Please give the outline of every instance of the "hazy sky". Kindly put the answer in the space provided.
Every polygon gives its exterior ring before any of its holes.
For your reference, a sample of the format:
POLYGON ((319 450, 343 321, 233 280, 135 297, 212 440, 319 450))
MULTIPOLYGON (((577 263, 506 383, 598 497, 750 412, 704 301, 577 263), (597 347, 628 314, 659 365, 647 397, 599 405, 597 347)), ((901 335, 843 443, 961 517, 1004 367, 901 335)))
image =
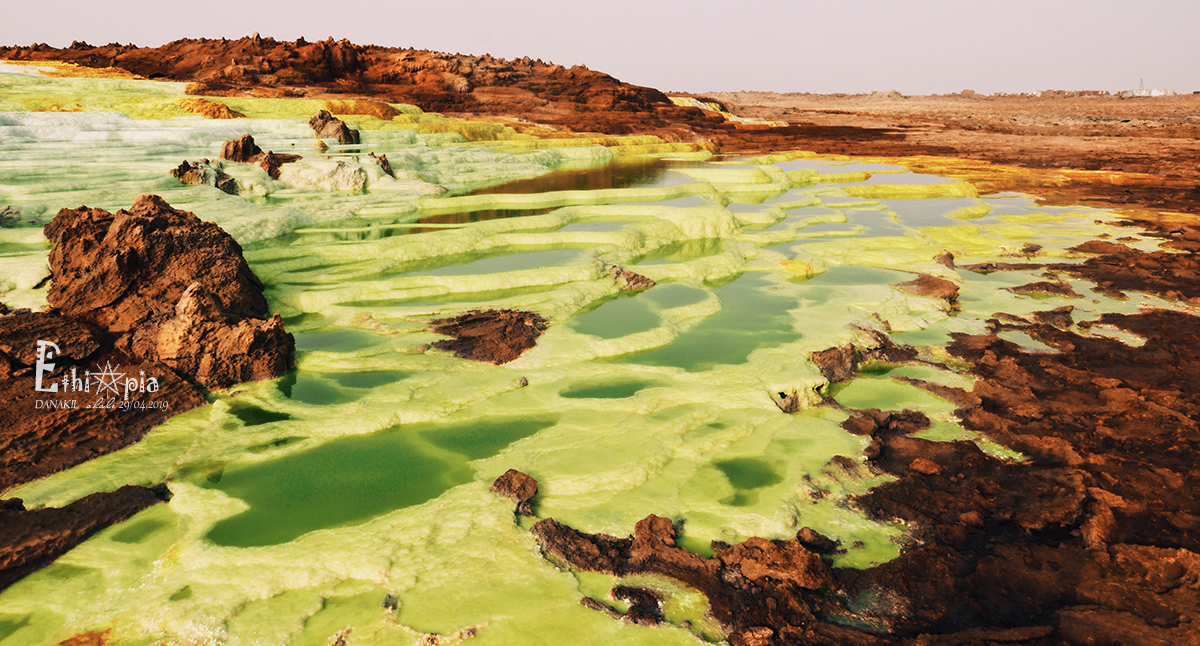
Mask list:
POLYGON ((157 45, 182 37, 237 37, 255 32, 281 39, 336 37, 356 42, 508 57, 528 56, 566 65, 583 64, 632 83, 679 91, 754 90, 830 92, 864 92, 895 89, 907 94, 943 93, 969 89, 987 93, 1063 89, 1131 89, 1144 79, 1145 87, 1200 90, 1200 0, 743 0, 610 0, 584 3, 555 0, 372 2, 361 0, 226 1, 133 0, 107 3, 94 0, 1 1, 0 44, 48 43, 60 47, 78 39, 94 44, 113 42, 157 45))

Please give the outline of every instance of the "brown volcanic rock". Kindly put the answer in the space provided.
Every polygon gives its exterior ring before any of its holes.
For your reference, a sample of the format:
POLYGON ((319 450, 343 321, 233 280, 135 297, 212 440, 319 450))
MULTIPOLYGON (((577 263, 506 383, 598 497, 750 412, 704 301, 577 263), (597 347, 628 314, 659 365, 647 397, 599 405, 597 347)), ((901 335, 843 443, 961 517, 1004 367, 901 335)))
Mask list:
POLYGON ((831 382, 836 383, 852 378, 857 371, 859 359, 858 353, 853 345, 847 344, 846 346, 830 348, 820 351, 815 351, 810 354, 810 359, 821 371, 824 376, 831 382))
POLYGON ((952 304, 957 300, 959 289, 958 285, 949 280, 926 274, 919 274, 916 279, 896 284, 895 286, 904 292, 916 295, 942 299, 952 304))
POLYGON ((1169 251, 1144 252, 1124 245, 1098 240, 1090 241, 1071 249, 1080 253, 1097 254, 1080 264, 1051 265, 1051 269, 1068 272, 1096 283, 1100 292, 1110 296, 1123 297, 1123 291, 1139 291, 1159 294, 1169 298, 1200 302, 1200 246, 1186 243, 1191 239, 1200 239, 1200 226, 1165 227, 1159 224, 1160 236, 1173 239, 1164 245, 1189 251, 1185 253, 1169 251))
POLYGON ((237 195, 238 187, 236 180, 224 172, 219 162, 211 162, 207 159, 202 159, 197 163, 189 163, 186 159, 177 167, 171 170, 170 174, 186 184, 193 185, 206 185, 213 186, 228 194, 237 195))
POLYGON ((536 342, 549 323, 537 313, 513 310, 486 310, 469 312, 450 318, 434 320, 432 330, 436 333, 454 337, 453 339, 434 342, 431 347, 452 352, 460 358, 489 362, 499 365, 515 360, 525 351, 535 346, 536 342))
POLYGON ((16 312, 0 317, 0 453, 4 457, 0 471, 0 491, 48 475, 134 443, 153 428, 175 414, 206 404, 202 391, 161 364, 132 358, 111 349, 111 337, 95 326, 55 313, 16 312), (87 379, 86 371, 95 372, 107 363, 124 376, 154 377, 158 387, 154 393, 130 388, 127 399, 124 384, 115 392, 101 392, 94 378, 87 393, 74 390, 73 378, 87 379), (43 377, 43 387, 57 386, 57 392, 35 392, 38 339, 55 343, 62 352, 48 359, 54 369, 43 377), (164 402, 164 407, 150 407, 150 401, 164 402), (95 407, 99 402, 113 407, 95 407))
POLYGON ((259 148, 250 134, 246 134, 236 139, 224 142, 220 156, 222 159, 242 163, 252 163, 255 158, 264 152, 259 148))
POLYGON ((358 144, 360 140, 359 132, 348 127, 345 122, 334 117, 327 110, 321 110, 309 120, 309 124, 319 139, 333 139, 342 144, 358 144))
POLYGON ((289 369, 294 349, 293 337, 285 331, 281 318, 277 314, 268 320, 235 317, 227 314, 211 292, 199 282, 194 282, 185 290, 175 307, 175 316, 162 324, 154 340, 158 359, 181 374, 193 376, 198 383, 212 387, 223 387, 242 382, 269 379, 279 376, 289 369))
POLYGON ((867 338, 866 342, 859 342, 861 347, 851 344, 810 353, 810 359, 821 371, 823 375, 832 383, 842 382, 853 377, 861 363, 873 361, 896 362, 909 361, 916 357, 916 351, 913 347, 895 345, 887 334, 872 330, 863 330, 867 338))
POLYGON ((275 154, 271 151, 263 152, 251 135, 247 134, 236 139, 224 142, 221 153, 221 158, 230 161, 255 164, 266 170, 269 176, 274 179, 280 179, 280 166, 285 163, 290 163, 300 160, 301 156, 293 154, 275 154))
POLYGON ((531 501, 538 491, 538 482, 530 476, 514 469, 510 469, 495 480, 490 490, 495 493, 511 500, 517 504, 517 513, 523 516, 530 517, 534 515, 531 508, 531 501))
POLYGON ((143 196, 129 209, 112 214, 95 208, 63 209, 45 228, 47 237, 56 244, 49 257, 53 281, 47 300, 66 316, 90 323, 114 335, 116 349, 134 358, 165 363, 203 386, 221 388, 244 380, 274 377, 287 371, 294 344, 278 316, 265 322, 268 311, 262 285, 242 258, 240 246, 215 224, 200 221, 194 214, 173 209, 158 196, 143 196))
POLYGON ((539 520, 531 529, 547 553, 575 568, 621 576, 648 573, 671 577, 697 589, 708 597, 713 617, 735 632, 758 626, 808 628, 816 622, 804 592, 825 589, 833 584, 832 572, 821 557, 809 551, 796 540, 776 541, 754 538, 719 552, 712 558, 704 558, 677 546, 674 524, 668 519, 651 515, 637 523, 633 537, 624 538, 579 532, 552 519, 539 520))
POLYGON ((40 312, 18 311, 0 317, 0 354, 5 360, 2 365, 9 369, 0 376, 9 377, 15 372, 34 366, 38 352, 37 341, 60 339, 57 343, 62 358, 80 361, 92 355, 101 347, 102 335, 88 325, 50 313, 40 312))
POLYGON ((125 486, 113 492, 94 493, 61 508, 26 510, 20 499, 0 500, 0 591, 21 578, 49 564, 97 531, 115 523, 121 522, 141 510, 169 499, 170 495, 164 484, 153 488, 125 486))
MULTIPOLYGON (((547 519, 533 526, 547 553, 577 568, 623 575, 651 573, 674 578, 703 591, 734 644, 822 644, 989 645, 1013 643, 1059 645, 1200 643, 1200 500, 1192 494, 1200 484, 1196 461, 1200 432, 1200 317, 1177 311, 1149 310, 1136 314, 1106 314, 1099 320, 1147 339, 1141 347, 1073 332, 1069 307, 1032 315, 1033 323, 1005 324, 1057 349, 1058 353, 1030 352, 992 335, 957 335, 947 350, 972 364, 977 381, 971 393, 952 393, 964 426, 1025 454, 1025 461, 1001 459, 980 450, 973 441, 935 442, 910 436, 931 424, 926 415, 911 411, 859 411, 842 425, 851 432, 873 438, 864 453, 872 468, 898 477, 857 498, 856 504, 878 520, 905 520, 912 534, 899 558, 867 569, 833 569, 828 580, 817 563, 777 541, 751 540, 706 559, 676 547, 671 522, 653 516, 639 523, 633 539, 585 534, 547 519), (727 560, 740 549, 749 560, 732 573, 727 560), (812 594, 811 588, 826 583, 835 595, 812 594)), ((1151 253, 1092 245, 1106 256, 1123 256, 1126 268, 1114 262, 1102 265, 1110 275, 1150 294, 1178 288, 1152 272, 1140 283, 1135 277, 1159 260, 1151 253)), ((850 346, 827 362, 849 372, 859 352, 850 346)), ((828 550, 829 544, 802 530, 799 544, 828 550)), ((1170 262, 1193 262, 1192 252, 1170 262)), ((1101 270, 1072 265, 1080 273, 1101 270)))
MULTIPOLYGON (((171 416, 207 403, 201 386, 218 387, 281 375, 290 367, 294 344, 278 316, 263 321, 267 308, 260 283, 245 263, 238 244, 214 224, 201 222, 195 215, 173 209, 156 196, 142 196, 130 210, 111 214, 95 208, 63 209, 44 229, 55 246, 49 255, 53 282, 47 298, 57 309, 35 313, 23 310, 0 316, 0 491, 51 474, 134 443, 171 416), (52 343, 39 357, 39 341, 52 343)), ((49 563, 98 530, 165 498, 165 488, 124 487, 116 492, 93 494, 64 508, 26 511, 19 501, 0 503, 0 588, 49 563)))

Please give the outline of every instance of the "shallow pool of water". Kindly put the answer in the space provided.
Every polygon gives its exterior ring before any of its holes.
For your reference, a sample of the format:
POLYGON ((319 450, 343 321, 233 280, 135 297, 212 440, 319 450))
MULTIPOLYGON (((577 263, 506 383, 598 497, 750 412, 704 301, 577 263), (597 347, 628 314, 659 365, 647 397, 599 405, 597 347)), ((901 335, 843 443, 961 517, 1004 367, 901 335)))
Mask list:
POLYGON ((788 311, 799 305, 795 299, 771 293, 770 288, 775 284, 762 273, 746 273, 729 283, 711 290, 721 302, 721 310, 684 332, 668 345, 629 357, 624 361, 643 365, 670 366, 692 371, 708 370, 718 365, 743 363, 754 350, 792 341, 800 336, 788 311))

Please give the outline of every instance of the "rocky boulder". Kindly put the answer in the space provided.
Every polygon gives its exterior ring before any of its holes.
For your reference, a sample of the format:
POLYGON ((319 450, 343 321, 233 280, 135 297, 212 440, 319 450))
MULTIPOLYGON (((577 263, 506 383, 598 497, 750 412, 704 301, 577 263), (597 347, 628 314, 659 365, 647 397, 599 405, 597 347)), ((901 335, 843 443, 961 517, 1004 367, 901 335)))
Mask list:
POLYGON ((300 160, 301 156, 293 154, 276 154, 271 151, 264 152, 255 142, 251 135, 247 134, 235 139, 224 142, 221 153, 221 159, 241 163, 248 163, 257 165, 264 169, 272 179, 279 179, 281 172, 280 167, 284 164, 300 160))
POLYGON ((192 213, 171 208, 160 196, 141 196, 130 209, 111 214, 96 208, 63 209, 45 228, 46 236, 56 245, 48 257, 53 280, 47 299, 65 316, 87 322, 111 334, 117 349, 133 358, 166 363, 187 378, 207 388, 223 388, 248 379, 262 379, 280 375, 287 370, 295 343, 277 315, 270 319, 262 284, 243 259, 240 246, 214 223, 204 222, 192 213))
POLYGON ((211 161, 207 159, 202 159, 194 164, 185 160, 177 167, 171 170, 170 174, 185 184, 194 185, 203 185, 212 186, 228 194, 237 195, 238 187, 236 180, 224 172, 221 161, 211 161))
POLYGON ((360 144, 359 132, 348 127, 344 121, 336 118, 326 110, 320 110, 315 116, 310 119, 309 123, 319 139, 333 139, 342 144, 360 144))

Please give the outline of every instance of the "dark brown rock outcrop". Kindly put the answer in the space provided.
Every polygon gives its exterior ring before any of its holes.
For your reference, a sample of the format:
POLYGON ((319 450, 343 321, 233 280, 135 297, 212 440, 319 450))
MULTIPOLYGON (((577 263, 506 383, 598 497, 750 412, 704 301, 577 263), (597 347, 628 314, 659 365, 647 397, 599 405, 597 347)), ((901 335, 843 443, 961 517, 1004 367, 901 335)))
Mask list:
POLYGON ((748 637, 746 633, 760 627, 792 626, 803 630, 818 627, 812 605, 805 597, 810 592, 828 590, 835 583, 829 566, 819 555, 807 550, 797 539, 770 541, 756 537, 720 551, 710 559, 700 556, 677 546, 675 527, 669 519, 651 515, 637 523, 632 537, 620 538, 604 534, 585 534, 550 519, 541 520, 531 528, 548 555, 575 568, 621 576, 647 573, 670 577, 697 589, 709 598, 711 615, 731 630, 731 642, 748 637))
POLYGON ((1158 224, 1159 236, 1169 240, 1163 245, 1178 250, 1145 252, 1123 245, 1095 239, 1072 249, 1077 252, 1095 254, 1080 264, 1052 265, 1051 269, 1070 273, 1096 283, 1100 292, 1113 297, 1123 297, 1125 291, 1137 291, 1155 293, 1168 298, 1200 303, 1200 237, 1200 226, 1174 226, 1158 224))
POLYGON ((27 481, 43 477, 129 445, 173 415, 206 404, 202 390, 161 363, 133 358, 112 348, 112 337, 95 325, 57 313, 20 311, 0 316, 0 465, 0 492, 27 481), (35 391, 39 339, 53 343, 61 350, 46 357, 53 368, 43 376, 43 388, 56 388, 55 392, 35 391), (91 375, 107 366, 113 367, 112 389, 101 389, 98 378, 91 375), (126 388, 125 377, 153 378, 155 391, 146 391, 141 386, 126 388))
POLYGON ((302 157, 294 154, 276 154, 271 151, 263 152, 251 135, 247 134, 236 139, 224 142, 221 153, 221 158, 232 162, 256 164, 265 170, 272 179, 279 179, 282 164, 298 161, 302 157))
POLYGON ((278 316, 270 318, 261 283, 242 258, 240 246, 215 224, 204 222, 191 213, 174 209, 157 196, 143 196, 129 209, 112 214, 98 209, 64 209, 45 227, 46 235, 55 245, 49 256, 53 282, 47 297, 50 304, 67 317, 92 324, 113 336, 114 349, 139 360, 161 362, 205 388, 223 388, 242 381, 278 376, 287 370, 295 343, 278 316))
POLYGON ((332 116, 327 110, 321 110, 309 120, 309 124, 319 139, 333 139, 342 144, 358 144, 360 140, 359 132, 348 127, 345 122, 332 116))
POLYGON ((212 186, 228 194, 238 195, 238 186, 236 180, 224 172, 220 162, 212 162, 206 158, 194 163, 189 163, 186 159, 177 167, 170 171, 171 175, 186 184, 193 185, 205 185, 212 186))
POLYGON ((919 274, 916 279, 896 284, 895 286, 906 293, 934 298, 942 299, 952 304, 957 300, 959 289, 958 285, 949 280, 926 274, 919 274))
POLYGON ((165 485, 153 487, 124 486, 113 492, 95 493, 61 508, 49 508, 26 510, 20 499, 0 500, 0 591, 21 578, 49 564, 97 531, 125 520, 139 511, 168 499, 170 495, 165 485))
POLYGON ((916 351, 913 347, 895 345, 887 334, 873 330, 862 330, 866 338, 857 345, 851 344, 810 353, 810 359, 831 383, 842 382, 854 376, 860 364, 872 361, 893 362, 902 362, 911 360, 916 357, 916 351))
POLYGON ((224 142, 220 156, 223 159, 235 162, 244 163, 252 163, 255 158, 264 153, 261 149, 255 142, 252 135, 246 134, 236 139, 224 142))
POLYGON ((530 503, 538 491, 538 482, 530 476, 514 469, 510 469, 495 480, 490 489, 491 491, 512 501, 517 505, 517 513, 522 516, 530 517, 534 516, 530 503))
MULTIPOLYGON (((261 284, 247 266, 236 242, 213 223, 202 222, 193 214, 173 209, 157 196, 143 196, 128 210, 113 214, 95 208, 63 209, 44 229, 54 246, 49 258, 53 282, 47 297, 52 309, 41 312, 0 310, 0 491, 54 473, 132 444, 171 416, 205 404, 204 388, 278 376, 290 368, 294 344, 277 315, 265 321, 268 311, 261 284)), ((127 487, 110 494, 94 494, 64 508, 28 511, 18 502, 0 503, 0 588, 45 565, 100 528, 122 520, 165 496, 165 490, 127 487)))
POLYGON ((513 310, 485 310, 468 312, 451 318, 434 320, 432 330, 436 333, 451 336, 453 339, 434 342, 431 347, 451 352, 461 358, 498 364, 503 364, 515 360, 525 351, 535 346, 537 340, 547 327, 549 323, 537 313, 513 310))

